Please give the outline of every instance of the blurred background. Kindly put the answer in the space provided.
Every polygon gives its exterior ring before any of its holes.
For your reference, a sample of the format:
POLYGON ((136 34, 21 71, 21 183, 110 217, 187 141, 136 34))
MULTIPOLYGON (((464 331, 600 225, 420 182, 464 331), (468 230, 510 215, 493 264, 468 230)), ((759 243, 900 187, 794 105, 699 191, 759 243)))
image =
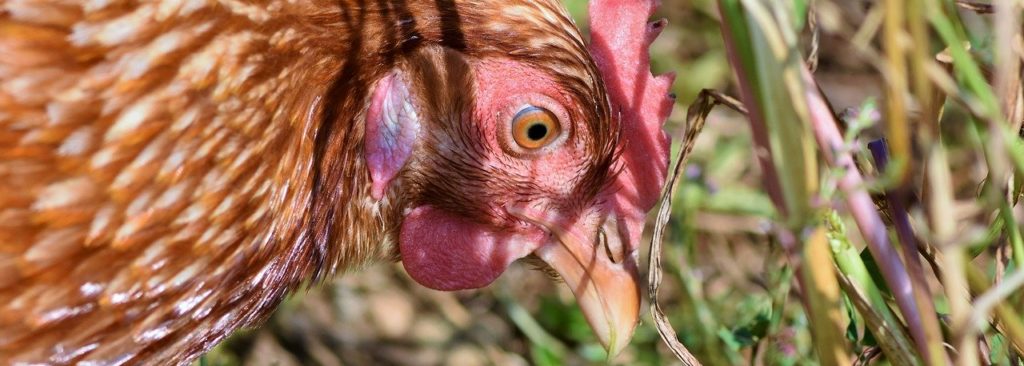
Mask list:
MULTIPOLYGON (((449 293, 428 290, 410 281, 399 263, 363 269, 311 290, 294 294, 263 327, 239 332, 198 362, 209 365, 581 365, 606 363, 606 354, 590 331, 567 288, 526 265, 515 265, 486 290, 449 293)), ((761 176, 753 157, 749 125, 744 118, 721 107, 712 113, 690 159, 673 210, 664 250, 665 281, 661 291, 661 304, 682 341, 707 365, 763 364, 788 365, 815 363, 807 318, 799 301, 792 268, 768 231, 775 209, 761 186, 761 176)), ((678 144, 683 135, 686 109, 701 89, 710 88, 737 95, 721 38, 717 2, 709 0, 664 0, 656 17, 668 18, 669 26, 651 48, 654 73, 677 72, 674 90, 678 96, 675 111, 666 128, 678 144)), ((871 59, 850 45, 863 29, 881 21, 870 14, 871 1, 847 0, 819 2, 820 41, 815 45, 805 27, 801 42, 806 45, 805 55, 817 51, 819 62, 815 76, 836 110, 871 119, 883 85, 871 59)), ((642 322, 630 346, 610 363, 626 365, 678 364, 654 330, 645 299, 642 322)), ((972 13, 963 13, 965 23, 976 28, 977 45, 984 46, 988 21, 972 13)), ((871 348, 863 328, 852 323, 847 335, 857 352, 871 348)), ((565 0, 582 29, 586 26, 586 1, 565 0)), ((868 141, 879 134, 869 127, 860 137, 868 141)), ((643 243, 641 261, 646 268, 647 242, 643 243)), ((877 48, 870 36, 861 44, 877 48)))

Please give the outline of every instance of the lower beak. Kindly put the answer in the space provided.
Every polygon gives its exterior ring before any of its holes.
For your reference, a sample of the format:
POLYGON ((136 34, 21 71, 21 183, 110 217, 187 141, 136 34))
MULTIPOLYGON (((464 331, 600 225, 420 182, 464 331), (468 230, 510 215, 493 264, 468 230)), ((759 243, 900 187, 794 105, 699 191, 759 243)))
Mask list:
POLYGON ((522 209, 512 213, 548 230, 555 240, 540 247, 534 253, 554 269, 564 280, 574 294, 585 317, 597 337, 608 352, 609 359, 619 353, 629 342, 639 318, 640 295, 639 288, 639 275, 636 263, 636 252, 623 244, 612 216, 597 224, 584 221, 564 222, 539 210, 522 209))

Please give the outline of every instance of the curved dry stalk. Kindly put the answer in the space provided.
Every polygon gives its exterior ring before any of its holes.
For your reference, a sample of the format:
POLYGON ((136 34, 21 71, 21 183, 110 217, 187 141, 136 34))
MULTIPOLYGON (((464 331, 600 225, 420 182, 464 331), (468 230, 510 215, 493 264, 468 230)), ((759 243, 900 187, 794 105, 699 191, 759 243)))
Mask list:
POLYGON ((727 106, 740 113, 747 114, 746 110, 739 101, 714 90, 706 89, 701 91, 698 97, 687 111, 687 131, 676 159, 673 174, 669 177, 660 201, 660 206, 651 240, 648 271, 648 289, 651 305, 650 310, 657 329, 662 339, 672 352, 684 365, 691 366, 700 365, 700 363, 679 340, 675 332, 661 308, 658 299, 659 288, 661 284, 663 271, 661 261, 663 240, 668 221, 671 215, 671 207, 683 168, 686 164, 697 138, 702 130, 708 115, 715 105, 722 104, 727 106))

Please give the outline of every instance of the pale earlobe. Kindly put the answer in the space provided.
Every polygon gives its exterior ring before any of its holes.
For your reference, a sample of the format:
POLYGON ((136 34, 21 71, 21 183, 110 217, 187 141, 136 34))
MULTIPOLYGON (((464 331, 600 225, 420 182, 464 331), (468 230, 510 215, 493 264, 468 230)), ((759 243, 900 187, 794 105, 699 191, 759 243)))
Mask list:
POLYGON ((420 130, 420 117, 408 84, 397 72, 391 72, 375 84, 366 118, 365 148, 364 153, 372 181, 371 196, 377 200, 383 198, 390 182, 398 175, 410 156, 420 130))

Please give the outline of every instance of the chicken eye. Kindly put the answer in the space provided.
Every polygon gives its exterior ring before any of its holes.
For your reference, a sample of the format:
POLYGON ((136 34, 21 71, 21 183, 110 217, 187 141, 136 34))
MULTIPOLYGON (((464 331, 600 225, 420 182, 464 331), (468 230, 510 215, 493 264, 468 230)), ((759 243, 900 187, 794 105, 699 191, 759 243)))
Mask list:
POLYGON ((560 133, 561 128, 554 114, 547 110, 536 106, 528 106, 519 111, 512 120, 512 134, 516 143, 523 148, 532 150, 543 147, 551 143, 560 133))

